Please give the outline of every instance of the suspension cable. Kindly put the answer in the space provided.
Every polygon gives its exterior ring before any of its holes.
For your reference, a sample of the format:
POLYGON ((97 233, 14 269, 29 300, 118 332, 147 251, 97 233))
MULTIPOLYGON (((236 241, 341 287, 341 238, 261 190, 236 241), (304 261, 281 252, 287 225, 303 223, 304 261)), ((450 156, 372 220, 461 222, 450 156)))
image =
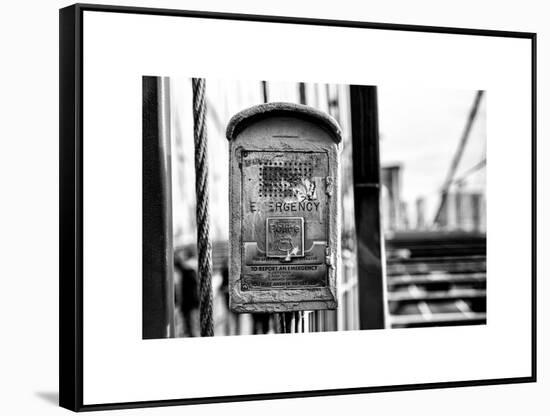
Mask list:
POLYGON ((198 271, 200 283, 200 326, 201 336, 214 336, 213 329, 212 284, 211 280, 212 266, 212 247, 209 230, 208 168, 207 151, 207 132, 205 122, 206 111, 205 94, 205 80, 201 78, 192 78, 194 131, 196 184, 196 206, 198 261, 198 271))

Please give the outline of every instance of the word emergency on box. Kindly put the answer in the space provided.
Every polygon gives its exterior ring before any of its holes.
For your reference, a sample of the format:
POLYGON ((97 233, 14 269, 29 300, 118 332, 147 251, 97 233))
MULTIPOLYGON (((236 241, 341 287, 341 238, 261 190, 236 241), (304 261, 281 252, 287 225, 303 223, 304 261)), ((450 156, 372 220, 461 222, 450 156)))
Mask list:
POLYGON ((253 107, 236 114, 227 127, 227 137, 230 142, 230 308, 236 312, 285 312, 303 310, 335 309, 337 305, 336 286, 340 242, 339 223, 339 145, 341 138, 341 129, 332 117, 311 107, 287 103, 270 103, 253 107))

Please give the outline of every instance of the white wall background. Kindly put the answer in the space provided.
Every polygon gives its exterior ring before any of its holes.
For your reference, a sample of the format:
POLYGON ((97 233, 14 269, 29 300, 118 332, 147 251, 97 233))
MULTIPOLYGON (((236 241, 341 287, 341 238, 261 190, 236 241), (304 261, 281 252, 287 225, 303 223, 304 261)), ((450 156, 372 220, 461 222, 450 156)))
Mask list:
MULTIPOLYGON (((64 1, 14 1, 4 4, 0 15, 1 63, 2 82, 0 106, 2 147, 0 153, 2 204, 0 208, 0 274, 2 281, 0 292, 0 413, 8 415, 29 414, 62 414, 67 412, 55 406, 57 387, 57 326, 58 220, 58 9, 71 3, 64 1)), ((548 105, 550 62, 550 16, 543 1, 510 2, 465 0, 448 2, 430 1, 389 1, 379 2, 343 0, 325 3, 290 0, 263 2, 241 0, 137 1, 118 2, 113 0, 112 4, 340 19, 538 32, 539 138, 539 213, 545 211, 550 193, 541 189, 550 171, 543 166, 543 158, 550 156, 543 140, 548 134, 548 105)), ((550 411, 550 384, 547 380, 550 368, 544 355, 549 333, 539 324, 539 383, 531 384, 373 394, 170 408, 119 411, 112 414, 139 414, 240 415, 272 415, 310 413, 328 415, 344 411, 351 415, 373 414, 473 415, 482 414, 515 415, 545 415, 550 411)), ((542 303, 548 289, 543 281, 543 241, 549 230, 539 214, 539 323, 545 323, 550 309, 542 303)))

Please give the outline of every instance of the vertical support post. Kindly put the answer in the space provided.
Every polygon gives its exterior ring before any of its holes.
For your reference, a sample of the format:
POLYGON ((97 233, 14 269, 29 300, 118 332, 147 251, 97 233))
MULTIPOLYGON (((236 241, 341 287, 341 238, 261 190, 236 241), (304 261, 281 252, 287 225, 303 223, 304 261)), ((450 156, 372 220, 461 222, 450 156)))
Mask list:
POLYGON ((212 247, 209 230, 209 200, 207 146, 206 113, 205 90, 205 80, 201 78, 192 78, 195 156, 196 186, 197 245, 198 249, 198 271, 200 282, 200 320, 201 336, 213 336, 213 317, 211 273, 212 269, 212 247))
POLYGON ((162 78, 154 77, 143 77, 143 156, 142 160, 143 176, 143 211, 142 226, 144 238, 142 250, 143 256, 142 335, 144 339, 164 338, 173 336, 174 318, 173 253, 172 231, 170 147, 167 112, 167 86, 162 78))
POLYGON ((266 103, 268 102, 268 88, 267 81, 261 81, 262 93, 263 102, 266 103))
POLYGON ((281 333, 291 333, 295 331, 293 331, 294 323, 294 312, 285 312, 278 314, 280 317, 281 329, 281 333))
POLYGON ((365 86, 351 85, 350 89, 353 162, 355 219, 356 226, 358 261, 359 329, 373 329, 384 328, 386 319, 386 289, 382 258, 383 251, 380 221, 380 168, 377 102, 377 89, 373 86, 365 86))
POLYGON ((306 103, 306 88, 305 83, 299 81, 298 86, 299 103, 305 105, 306 103))

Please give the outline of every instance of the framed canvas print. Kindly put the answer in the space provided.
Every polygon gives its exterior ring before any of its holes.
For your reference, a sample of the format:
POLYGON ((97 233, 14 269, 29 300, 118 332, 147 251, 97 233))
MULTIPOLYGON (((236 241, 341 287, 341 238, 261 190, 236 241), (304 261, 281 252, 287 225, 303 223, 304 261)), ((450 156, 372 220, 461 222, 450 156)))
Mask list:
POLYGON ((535 158, 536 34, 517 32, 92 5, 75 5, 60 10, 60 405, 75 411, 527 382, 536 381, 535 158))

